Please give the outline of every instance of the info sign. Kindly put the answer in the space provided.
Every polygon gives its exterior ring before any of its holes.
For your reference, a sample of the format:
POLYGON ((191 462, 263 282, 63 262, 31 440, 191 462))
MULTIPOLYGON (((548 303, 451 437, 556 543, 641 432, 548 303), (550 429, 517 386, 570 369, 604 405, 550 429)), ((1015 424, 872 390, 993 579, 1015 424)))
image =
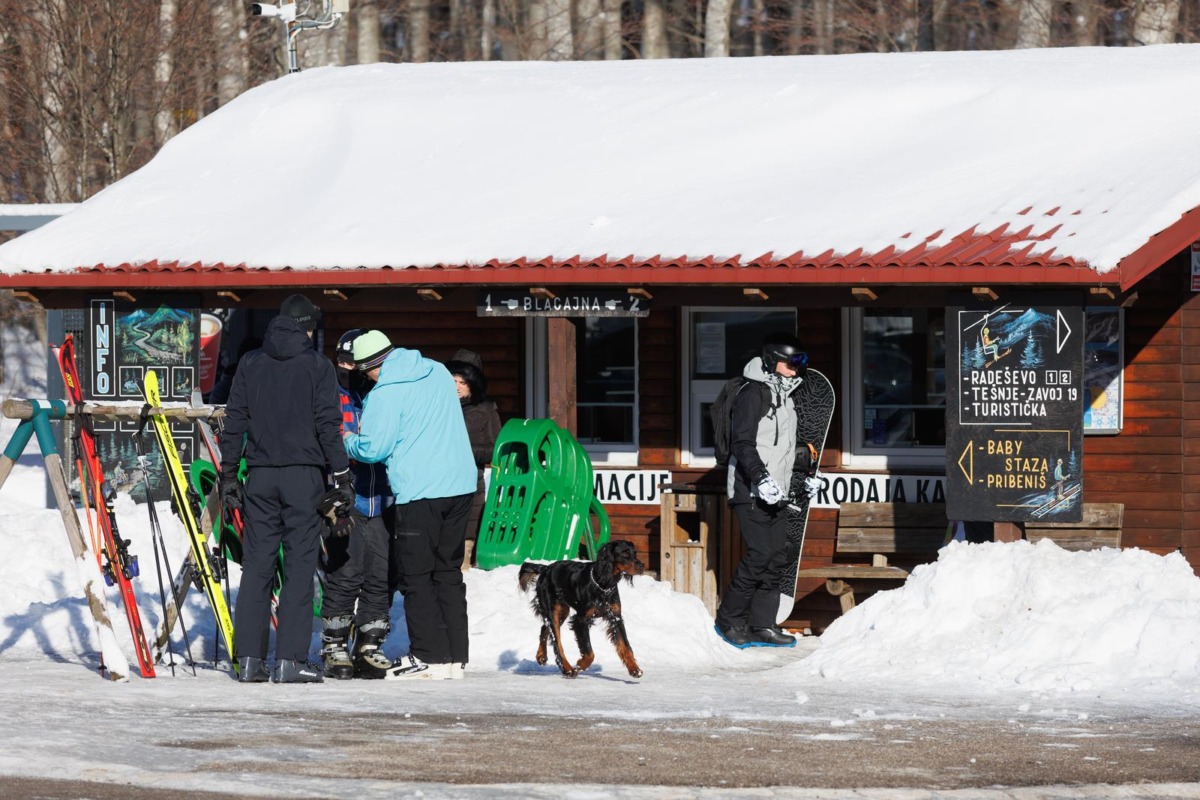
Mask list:
POLYGON ((535 293, 528 290, 479 290, 477 297, 477 317, 517 316, 566 317, 644 317, 649 315, 650 301, 644 297, 621 291, 556 290, 552 292, 535 293))
POLYGON ((1082 518, 1082 421, 1081 400, 1084 313, 1081 305, 1010 303, 983 308, 960 306, 947 308, 947 405, 946 409, 947 513, 950 520, 1079 522, 1082 518))

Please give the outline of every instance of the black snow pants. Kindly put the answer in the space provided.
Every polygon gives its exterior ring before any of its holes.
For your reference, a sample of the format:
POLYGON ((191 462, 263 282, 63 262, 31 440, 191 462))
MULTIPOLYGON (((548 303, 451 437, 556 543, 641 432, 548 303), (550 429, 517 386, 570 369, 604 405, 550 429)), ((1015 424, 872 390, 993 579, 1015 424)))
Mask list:
POLYGON ((466 590, 461 569, 463 559, 466 523, 471 507, 472 493, 453 497, 417 500, 396 506, 394 550, 399 587, 404 599, 406 621, 411 645, 410 653, 427 664, 468 663, 468 639, 466 590))
POLYGON ((266 658, 270 627, 271 592, 281 542, 284 556, 284 580, 279 596, 275 659, 307 660, 313 629, 313 597, 322 523, 316 511, 317 502, 325 490, 324 470, 315 466, 257 467, 250 468, 244 492, 244 531, 242 576, 236 603, 235 622, 235 647, 238 657, 266 658))
POLYGON ((759 628, 775 626, 780 594, 778 580, 788 563, 787 530, 787 516, 783 508, 768 506, 757 500, 751 503, 733 505, 746 547, 746 553, 736 569, 716 614, 716 624, 723 629, 744 626, 759 628))
POLYGON ((329 618, 353 614, 358 627, 376 620, 388 620, 391 597, 388 580, 391 537, 387 518, 393 513, 390 507, 385 512, 385 517, 366 517, 354 512, 355 524, 348 536, 329 536, 326 541, 326 581, 321 616, 329 618))

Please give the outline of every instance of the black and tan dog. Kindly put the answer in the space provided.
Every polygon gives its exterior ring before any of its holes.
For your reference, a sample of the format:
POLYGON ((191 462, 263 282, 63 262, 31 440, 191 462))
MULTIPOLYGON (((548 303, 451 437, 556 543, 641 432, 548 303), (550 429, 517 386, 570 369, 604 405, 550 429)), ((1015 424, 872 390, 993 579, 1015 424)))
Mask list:
POLYGON ((559 561, 548 564, 525 562, 519 571, 519 585, 524 592, 536 583, 535 598, 531 605, 543 622, 536 659, 539 665, 547 664, 547 640, 552 634, 557 663, 565 676, 574 677, 593 663, 595 657, 591 644, 589 630, 595 620, 600 617, 606 622, 609 638, 630 675, 636 678, 643 675, 634 658, 623 623, 618 586, 622 578, 632 582, 632 577, 644 572, 644 564, 638 560, 633 545, 625 540, 610 541, 600 548, 595 561, 559 561), (563 649, 561 638, 561 627, 573 609, 574 613, 570 623, 578 644, 580 655, 579 661, 572 667, 563 649))

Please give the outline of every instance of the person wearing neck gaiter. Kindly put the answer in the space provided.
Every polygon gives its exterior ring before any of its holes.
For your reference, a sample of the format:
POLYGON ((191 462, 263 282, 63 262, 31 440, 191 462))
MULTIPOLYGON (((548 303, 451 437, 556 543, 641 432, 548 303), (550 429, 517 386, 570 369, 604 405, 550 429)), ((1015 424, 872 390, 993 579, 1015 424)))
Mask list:
POLYGON ((757 646, 795 646, 795 638, 783 632, 774 622, 779 603, 779 576, 787 565, 787 494, 796 452, 797 413, 792 395, 800 385, 809 360, 798 339, 790 334, 772 334, 764 340, 762 354, 751 359, 742 370, 746 383, 733 400, 727 489, 728 503, 737 516, 746 551, 729 584, 716 615, 716 629, 726 642, 737 648, 757 646))

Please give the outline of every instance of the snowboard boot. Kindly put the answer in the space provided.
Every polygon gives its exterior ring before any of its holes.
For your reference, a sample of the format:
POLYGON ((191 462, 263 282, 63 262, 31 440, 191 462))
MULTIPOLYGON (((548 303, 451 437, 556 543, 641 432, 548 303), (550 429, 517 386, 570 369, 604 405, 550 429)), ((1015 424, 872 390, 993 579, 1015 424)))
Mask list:
POLYGON ((348 644, 353 618, 349 615, 323 618, 322 646, 321 655, 324 662, 324 677, 337 680, 345 680, 353 677, 354 669, 348 650, 348 644))
POLYGON ((720 625, 714 625, 714 629, 722 639, 728 644, 739 649, 743 649, 757 645, 758 643, 752 634, 749 628, 745 626, 734 626, 727 628, 721 628, 720 625))
POLYGON ((785 633, 776 626, 771 627, 757 628, 750 629, 755 642, 758 646, 780 647, 794 647, 797 641, 795 637, 785 633))
POLYGON ((263 659, 252 657, 246 657, 238 659, 238 681, 245 683, 257 683, 268 682, 270 679, 270 675, 265 666, 263 659))
POLYGON ((354 677, 365 679, 384 679, 393 662, 385 656, 381 647, 391 628, 388 620, 380 619, 366 623, 356 631, 352 660, 354 677))
POLYGON ((323 679, 320 666, 304 661, 279 658, 271 675, 272 683, 322 683, 323 679))

